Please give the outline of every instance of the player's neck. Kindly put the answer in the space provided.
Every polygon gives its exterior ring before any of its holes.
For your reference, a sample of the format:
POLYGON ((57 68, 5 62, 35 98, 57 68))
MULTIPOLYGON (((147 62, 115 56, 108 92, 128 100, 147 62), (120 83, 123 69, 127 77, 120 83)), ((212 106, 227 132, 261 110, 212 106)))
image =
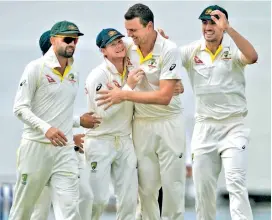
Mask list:
POLYGON ((55 54, 57 58, 60 65, 60 67, 57 67, 54 69, 58 70, 63 76, 66 67, 68 64, 68 58, 66 58, 62 56, 59 56, 55 51, 55 54))
POLYGON ((222 39, 221 40, 210 42, 206 41, 206 48, 214 54, 215 54, 220 45, 221 45, 222 39))
POLYGON ((114 65, 118 72, 122 74, 124 70, 124 58, 114 58, 116 59, 111 59, 111 60, 109 59, 111 63, 114 65))
POLYGON ((154 29, 151 34, 150 32, 150 36, 148 36, 147 40, 144 44, 140 45, 139 44, 139 48, 143 56, 144 57, 145 57, 151 52, 152 52, 156 41, 157 35, 157 33, 154 29))

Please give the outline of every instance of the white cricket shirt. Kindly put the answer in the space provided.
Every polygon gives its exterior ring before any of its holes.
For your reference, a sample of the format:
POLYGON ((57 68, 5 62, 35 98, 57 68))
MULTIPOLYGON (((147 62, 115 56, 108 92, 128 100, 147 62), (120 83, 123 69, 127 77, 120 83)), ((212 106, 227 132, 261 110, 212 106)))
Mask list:
MULTIPOLYGON (((138 48, 135 44, 128 46, 128 51, 127 55, 129 59, 127 63, 128 71, 137 68, 142 68, 145 73, 145 77, 141 81, 135 88, 134 91, 154 91, 159 90, 159 84, 160 80, 174 79, 181 80, 181 69, 180 54, 178 49, 174 43, 164 38, 159 34, 157 34, 157 38, 154 46, 153 51, 144 58, 142 54, 138 48)), ((182 113, 182 108, 181 101, 179 96, 173 96, 168 106, 167 105, 145 104, 135 103, 135 118, 158 118, 170 116, 182 113)))
POLYGON ((97 128, 93 129, 86 129, 86 135, 89 136, 110 135, 115 136, 125 136, 131 134, 132 128, 133 103, 129 101, 125 101, 119 104, 115 104, 108 109, 104 110, 105 105, 97 106, 97 101, 94 100, 100 95, 96 92, 102 89, 108 89, 107 86, 108 83, 113 83, 124 90, 131 90, 126 83, 127 74, 126 67, 124 72, 120 75, 114 65, 110 61, 105 58, 105 61, 100 65, 91 71, 87 78, 85 87, 86 87, 88 110, 89 111, 95 112, 95 115, 102 117, 102 122, 97 128))
POLYGON ((196 120, 202 120, 208 118, 218 119, 218 120, 227 118, 233 116, 247 115, 247 104, 245 94, 245 82, 244 69, 245 65, 241 59, 241 53, 235 44, 227 34, 224 34, 221 46, 218 49, 214 55, 206 48, 205 39, 203 38, 200 40, 180 48, 182 64, 187 70, 193 89, 195 96, 196 116, 195 114, 196 120))
POLYGON ((16 116, 25 123, 22 138, 45 143, 51 143, 45 136, 45 134, 50 127, 55 127, 59 129, 64 133, 68 140, 68 144, 73 144, 73 124, 76 124, 76 119, 73 118, 73 114, 74 102, 79 84, 77 71, 74 69, 73 60, 69 59, 68 65, 65 70, 63 76, 53 68, 60 67, 60 65, 52 47, 51 47, 47 53, 42 57, 29 63, 26 67, 20 81, 16 96, 13 110, 16 116))

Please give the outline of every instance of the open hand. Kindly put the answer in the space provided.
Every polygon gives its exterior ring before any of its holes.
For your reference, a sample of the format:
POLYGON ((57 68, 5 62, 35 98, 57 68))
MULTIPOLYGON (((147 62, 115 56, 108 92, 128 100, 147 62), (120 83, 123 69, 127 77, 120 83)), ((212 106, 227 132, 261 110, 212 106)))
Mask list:
POLYGON ((106 110, 110 107, 115 104, 118 104, 125 100, 123 100, 123 91, 115 85, 114 84, 108 85, 108 88, 112 88, 109 90, 100 90, 96 93, 100 95, 97 99, 96 97, 96 101, 98 101, 97 105, 99 106, 103 105, 107 105, 104 108, 104 110, 106 110))
POLYGON ((52 127, 48 129, 45 135, 50 141, 54 146, 65 146, 67 141, 67 139, 64 134, 63 132, 58 129, 54 127, 52 127))

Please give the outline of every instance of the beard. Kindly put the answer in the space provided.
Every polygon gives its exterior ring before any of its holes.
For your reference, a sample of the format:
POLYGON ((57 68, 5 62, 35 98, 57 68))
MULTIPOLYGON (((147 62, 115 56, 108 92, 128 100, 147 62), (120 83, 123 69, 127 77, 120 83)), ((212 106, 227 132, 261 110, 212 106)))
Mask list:
POLYGON ((75 49, 72 47, 67 46, 65 49, 61 48, 58 50, 58 55, 66 58, 70 58, 73 57, 74 51, 75 49), (73 49, 68 51, 69 48, 71 48, 73 49))

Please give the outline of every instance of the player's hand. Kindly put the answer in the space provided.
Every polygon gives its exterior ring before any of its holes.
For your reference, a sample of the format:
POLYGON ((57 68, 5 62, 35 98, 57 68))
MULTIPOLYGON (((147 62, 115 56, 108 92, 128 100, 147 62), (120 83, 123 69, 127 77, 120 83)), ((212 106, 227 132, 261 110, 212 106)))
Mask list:
POLYGON ((166 39, 169 39, 169 36, 166 35, 163 29, 157 29, 159 34, 166 39))
POLYGON ((128 73, 127 83, 130 88, 133 89, 135 88, 138 83, 142 80, 145 75, 145 73, 142 69, 138 68, 139 69, 134 69, 128 73))
POLYGON ((58 129, 54 127, 50 127, 52 128, 49 128, 45 135, 50 141, 54 146, 65 146, 67 141, 68 141, 63 132, 58 129))
POLYGON ((223 31, 227 30, 230 26, 229 27, 229 23, 225 15, 225 14, 218 10, 215 10, 210 13, 211 17, 211 18, 222 31, 223 31), (214 16, 217 15, 218 15, 219 19, 214 16))
POLYGON ((96 93, 100 95, 97 99, 96 97, 97 104, 98 106, 105 105, 104 110, 106 110, 110 107, 115 104, 120 104, 123 100, 124 102, 123 91, 115 85, 113 84, 109 84, 107 85, 110 90, 100 90, 96 93))
POLYGON ((78 135, 74 135, 73 138, 74 143, 78 148, 79 153, 84 153, 84 146, 83 148, 84 139, 82 139, 86 136, 83 134, 76 134, 78 135))
POLYGON ((182 83, 181 80, 178 80, 176 84, 175 85, 174 90, 174 94, 173 95, 175 96, 183 93, 184 92, 184 88, 182 83))
POLYGON ((89 112, 91 113, 86 113, 81 116, 80 119, 80 125, 85 128, 94 128, 98 127, 101 122, 102 118, 100 117, 95 116, 93 112, 89 112))

